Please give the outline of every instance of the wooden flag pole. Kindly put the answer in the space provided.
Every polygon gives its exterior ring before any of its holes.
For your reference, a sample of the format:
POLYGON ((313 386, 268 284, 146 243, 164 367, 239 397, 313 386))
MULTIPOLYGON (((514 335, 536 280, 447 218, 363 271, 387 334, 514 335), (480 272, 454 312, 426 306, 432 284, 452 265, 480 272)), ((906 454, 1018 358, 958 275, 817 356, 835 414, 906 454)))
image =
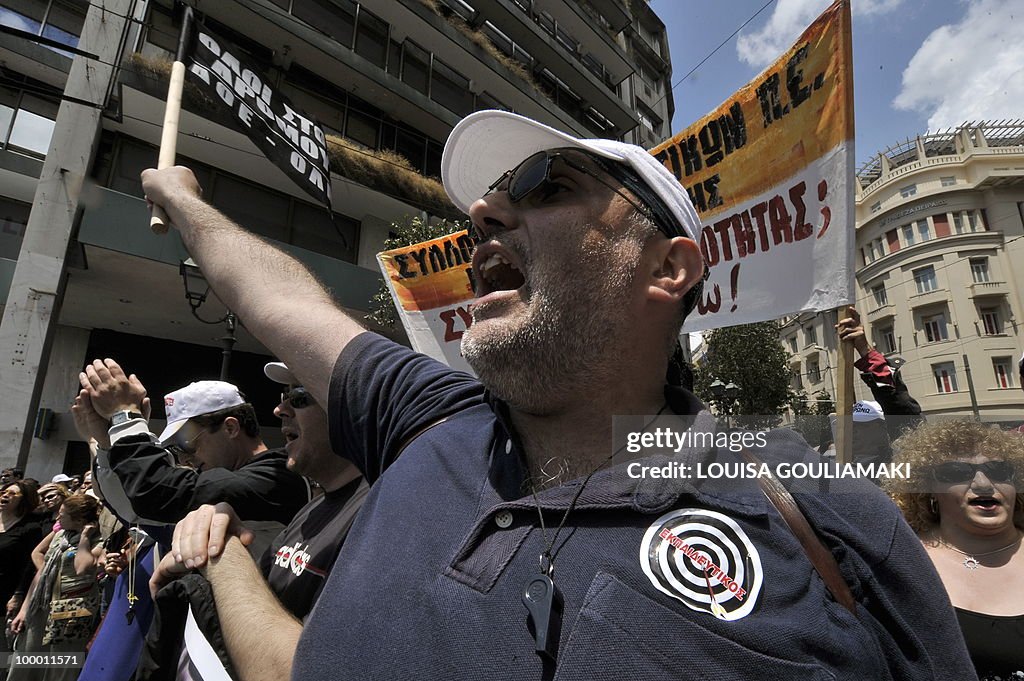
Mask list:
MULTIPOLYGON (((837 424, 835 440, 837 461, 841 463, 853 462, 853 432, 852 415, 855 398, 854 387, 854 372, 855 350, 852 343, 839 340, 837 344, 837 359, 836 406, 837 424)), ((836 308, 836 320, 842 320, 846 315, 847 306, 836 308)))
MULTIPOLYGON (((176 146, 184 81, 186 70, 184 63, 193 19, 193 10, 191 6, 186 6, 175 60, 172 67, 167 96, 157 168, 162 169, 174 166, 176 157, 176 146)), ((152 230, 158 234, 167 233, 169 220, 162 207, 153 204, 150 223, 152 230)))

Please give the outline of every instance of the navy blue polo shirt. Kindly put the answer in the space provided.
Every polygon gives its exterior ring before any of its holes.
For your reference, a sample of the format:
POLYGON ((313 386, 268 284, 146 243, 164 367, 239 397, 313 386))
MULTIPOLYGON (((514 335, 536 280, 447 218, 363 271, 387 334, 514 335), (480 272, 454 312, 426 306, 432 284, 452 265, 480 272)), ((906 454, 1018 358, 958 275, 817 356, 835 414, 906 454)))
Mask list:
MULTIPOLYGON (((727 679, 973 679, 974 673, 946 594, 919 542, 893 505, 871 483, 838 485, 844 493, 797 496, 809 520, 832 549, 860 605, 856 618, 832 599, 794 536, 756 488, 712 491, 680 481, 638 481, 627 476, 624 465, 597 472, 587 484, 560 537, 554 577, 564 602, 557 663, 547 663, 535 653, 522 596, 527 581, 539 573, 538 558, 545 546, 533 498, 523 489, 526 469, 503 408, 474 379, 368 332, 354 339, 339 358, 331 382, 329 405, 331 438, 335 451, 349 452, 373 486, 305 627, 296 652, 293 679, 630 679, 634 678, 727 679)), ((538 494, 550 535, 577 491, 578 480, 538 494)), ((773 433, 761 457, 802 457, 809 449, 797 435, 773 433)), ((666 389, 669 405, 677 414, 699 412, 700 401, 684 390, 666 389)), ((705 412, 695 415, 696 428, 710 427, 711 417, 705 412)), ((697 450, 687 453, 691 460, 720 455, 697 450)))

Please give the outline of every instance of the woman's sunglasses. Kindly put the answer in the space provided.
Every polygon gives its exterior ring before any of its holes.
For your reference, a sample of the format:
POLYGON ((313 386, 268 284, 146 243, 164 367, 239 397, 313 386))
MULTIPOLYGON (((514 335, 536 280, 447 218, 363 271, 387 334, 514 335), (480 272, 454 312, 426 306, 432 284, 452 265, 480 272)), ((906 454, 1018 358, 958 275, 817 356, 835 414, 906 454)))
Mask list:
POLYGON ((302 409, 317 403, 310 393, 300 386, 296 386, 288 391, 281 393, 281 403, 287 404, 296 409, 302 409))
POLYGON ((991 482, 1008 482, 1013 479, 1015 472, 1013 464, 1005 461, 991 461, 980 464, 973 464, 965 462, 947 462, 935 467, 932 472, 936 481, 947 484, 968 483, 976 476, 977 472, 982 472, 991 482))

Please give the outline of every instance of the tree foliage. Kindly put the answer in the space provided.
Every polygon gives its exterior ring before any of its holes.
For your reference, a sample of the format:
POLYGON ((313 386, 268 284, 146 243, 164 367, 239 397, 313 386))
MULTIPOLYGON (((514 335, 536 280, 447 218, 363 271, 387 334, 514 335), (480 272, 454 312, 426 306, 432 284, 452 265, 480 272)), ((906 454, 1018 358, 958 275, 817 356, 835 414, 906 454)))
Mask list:
POLYGON ((707 349, 705 360, 695 371, 694 389, 697 395, 708 404, 717 404, 709 386, 716 378, 727 384, 731 382, 740 387, 733 413, 744 416, 744 427, 770 427, 780 424, 783 412, 790 406, 793 394, 790 385, 791 375, 788 363, 789 355, 783 346, 779 334, 780 324, 775 320, 760 323, 716 329, 705 334, 707 349))
MULTIPOLYGON (((390 250, 407 246, 448 235, 468 228, 469 221, 445 220, 431 223, 418 216, 405 216, 402 220, 391 223, 390 228, 391 235, 384 242, 384 250, 390 250)), ((397 313, 386 282, 382 282, 381 287, 371 300, 371 312, 364 318, 388 329, 393 328, 397 320, 397 313)))
POLYGON ((809 396, 803 390, 793 392, 791 397, 790 406, 795 416, 794 429, 801 433, 808 443, 815 446, 832 440, 831 426, 828 419, 828 414, 836 412, 836 407, 832 397, 828 391, 822 390, 809 396))

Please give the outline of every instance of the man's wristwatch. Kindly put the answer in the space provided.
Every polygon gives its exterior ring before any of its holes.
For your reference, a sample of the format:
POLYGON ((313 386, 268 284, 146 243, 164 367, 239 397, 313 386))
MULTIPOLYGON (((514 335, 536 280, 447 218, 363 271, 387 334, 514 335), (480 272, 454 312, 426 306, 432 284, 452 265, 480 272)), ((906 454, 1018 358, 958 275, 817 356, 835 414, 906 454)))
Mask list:
POLYGON ((142 414, 138 412, 127 410, 123 410, 114 413, 111 417, 109 422, 111 427, 120 425, 134 419, 140 419, 144 418, 142 414))

